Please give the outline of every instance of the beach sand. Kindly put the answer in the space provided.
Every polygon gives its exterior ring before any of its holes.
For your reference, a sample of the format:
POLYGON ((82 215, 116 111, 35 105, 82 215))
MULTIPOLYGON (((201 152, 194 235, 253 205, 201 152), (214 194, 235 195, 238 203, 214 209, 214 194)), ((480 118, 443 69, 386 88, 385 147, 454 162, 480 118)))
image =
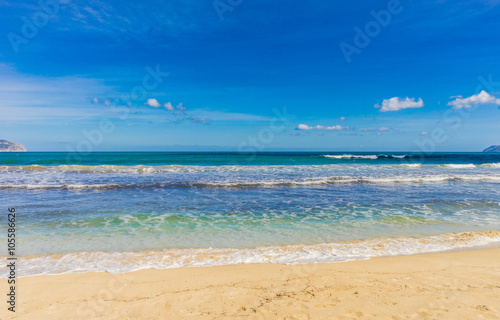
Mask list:
MULTIPOLYGON (((481 250, 379 258, 341 263, 294 265, 261 264, 158 270, 145 270, 124 274, 93 273, 27 277, 18 279, 16 314, 7 311, 7 302, 0 309, 1 319, 243 319, 500 319, 500 249, 485 249, 481 250)), ((6 280, 2 279, 2 292, 7 290, 6 280)))

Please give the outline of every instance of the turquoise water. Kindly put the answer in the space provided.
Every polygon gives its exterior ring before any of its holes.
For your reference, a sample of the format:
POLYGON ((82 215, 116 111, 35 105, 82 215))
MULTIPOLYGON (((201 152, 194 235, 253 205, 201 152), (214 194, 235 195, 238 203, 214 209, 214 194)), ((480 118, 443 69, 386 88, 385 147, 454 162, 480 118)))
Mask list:
MULTIPOLYGON (((94 153, 81 158, 75 154, 55 153, 0 153, 0 199, 5 207, 15 207, 18 213, 18 254, 25 259, 25 274, 94 271, 124 272, 141 268, 223 264, 246 262, 269 262, 288 263, 342 261, 374 256, 374 246, 386 246, 385 255, 425 252, 486 244, 500 240, 499 234, 481 232, 500 229, 500 155, 479 153, 416 154, 394 153, 385 154, 373 153, 268 153, 259 155, 214 153, 94 153), (476 231, 472 237, 442 235, 442 234, 476 231)), ((0 225, 6 225, 6 214, 0 216, 0 225)), ((3 244, 6 240, 4 231, 0 239, 3 244)))

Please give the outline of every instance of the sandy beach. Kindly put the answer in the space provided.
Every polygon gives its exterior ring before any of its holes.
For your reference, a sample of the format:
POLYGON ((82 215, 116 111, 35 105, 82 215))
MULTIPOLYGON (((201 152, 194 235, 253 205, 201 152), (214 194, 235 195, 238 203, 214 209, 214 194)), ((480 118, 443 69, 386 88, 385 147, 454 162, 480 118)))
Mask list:
MULTIPOLYGON (((368 260, 328 264, 309 264, 290 266, 274 264, 256 264, 215 267, 144 270, 123 274, 93 273, 27 277, 18 279, 17 310, 15 314, 8 312, 6 304, 0 311, 1 319, 355 319, 500 319, 500 248, 469 251, 376 258, 368 260)), ((6 281, 2 279, 2 287, 6 289, 6 281)))

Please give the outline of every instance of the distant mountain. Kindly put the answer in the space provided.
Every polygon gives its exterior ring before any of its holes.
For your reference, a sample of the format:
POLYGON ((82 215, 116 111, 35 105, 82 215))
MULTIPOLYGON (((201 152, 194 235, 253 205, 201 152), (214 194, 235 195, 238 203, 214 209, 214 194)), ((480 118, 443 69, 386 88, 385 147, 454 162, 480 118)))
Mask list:
POLYGON ((0 152, 26 152, 26 151, 25 147, 20 144, 13 142, 5 140, 0 140, 0 152))
POLYGON ((494 145, 489 147, 482 151, 485 152, 500 152, 500 145, 494 145))

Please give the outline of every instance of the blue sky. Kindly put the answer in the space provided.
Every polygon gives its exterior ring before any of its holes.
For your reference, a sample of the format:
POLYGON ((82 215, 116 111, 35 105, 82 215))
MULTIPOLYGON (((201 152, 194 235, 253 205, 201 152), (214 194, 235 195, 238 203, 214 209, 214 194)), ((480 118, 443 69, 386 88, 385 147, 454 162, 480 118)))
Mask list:
POLYGON ((492 144, 500 144, 500 38, 499 27, 500 1, 356 1, 288 1, 232 0, 200 1, 196 0, 90 1, 55 0, 27 1, 5 0, 0 5, 2 37, 0 43, 0 138, 22 143, 30 151, 205 150, 269 151, 274 150, 390 151, 480 151, 492 144))

